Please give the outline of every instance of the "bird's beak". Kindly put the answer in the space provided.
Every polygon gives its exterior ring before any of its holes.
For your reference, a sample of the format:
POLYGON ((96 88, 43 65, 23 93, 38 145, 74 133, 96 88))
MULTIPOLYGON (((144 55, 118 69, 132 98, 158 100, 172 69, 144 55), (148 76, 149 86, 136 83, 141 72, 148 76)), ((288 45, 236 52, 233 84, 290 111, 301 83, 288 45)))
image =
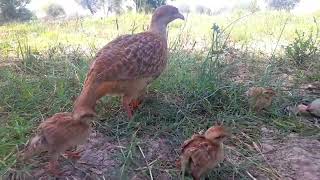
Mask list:
POLYGON ((180 19, 185 20, 184 16, 180 13, 177 13, 176 16, 177 19, 180 19))

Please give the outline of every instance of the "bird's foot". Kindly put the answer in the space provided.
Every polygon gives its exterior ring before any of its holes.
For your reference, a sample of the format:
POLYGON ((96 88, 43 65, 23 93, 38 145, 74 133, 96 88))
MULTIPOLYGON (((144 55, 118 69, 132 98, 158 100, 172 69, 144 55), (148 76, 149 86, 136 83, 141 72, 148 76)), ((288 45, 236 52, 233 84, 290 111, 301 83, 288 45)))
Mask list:
POLYGON ((138 99, 134 99, 136 100, 132 100, 129 105, 132 110, 134 111, 135 110, 141 105, 142 101, 138 99))
POLYGON ((133 110, 129 107, 126 109, 129 120, 131 120, 133 117, 133 110))
POLYGON ((124 97, 123 102, 123 107, 127 113, 129 119, 132 119, 134 111, 137 109, 142 102, 141 100, 137 99, 131 100, 131 98, 124 97))
POLYGON ((178 158, 175 162, 176 167, 179 169, 181 168, 181 160, 179 159, 178 158))
POLYGON ((123 107, 126 112, 128 116, 129 120, 131 120, 133 116, 133 111, 128 102, 127 104, 124 100, 123 105, 123 107))
POLYGON ((67 151, 64 153, 64 157, 65 156, 69 159, 73 159, 77 160, 81 158, 81 157, 80 153, 82 152, 77 152, 67 151))
POLYGON ((58 167, 59 165, 57 161, 50 161, 46 167, 47 170, 51 175, 56 176, 61 176, 62 174, 62 173, 59 169, 58 167))

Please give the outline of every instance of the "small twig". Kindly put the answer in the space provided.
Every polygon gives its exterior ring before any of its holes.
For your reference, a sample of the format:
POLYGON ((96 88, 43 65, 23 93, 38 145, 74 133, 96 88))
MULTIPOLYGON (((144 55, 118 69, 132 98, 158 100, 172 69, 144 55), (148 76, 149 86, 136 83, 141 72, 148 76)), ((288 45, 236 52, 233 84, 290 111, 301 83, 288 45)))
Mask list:
POLYGON ((150 167, 148 162, 143 152, 141 147, 138 145, 138 147, 141 153, 148 168, 150 176, 150 179, 153 180, 153 177, 151 167, 150 167))
POLYGON ((251 178, 254 180, 256 180, 256 179, 252 174, 251 176, 251 172, 250 174, 247 170, 246 172, 249 176, 251 178))
POLYGON ((289 16, 285 21, 285 22, 282 28, 279 36, 275 47, 273 51, 270 59, 272 59, 274 56, 276 50, 278 46, 284 31, 287 24, 289 20, 289 16))
MULTIPOLYGON (((144 169, 148 169, 148 167, 146 166, 142 167, 140 167, 135 169, 135 171, 144 170, 144 169)), ((158 161, 158 158, 153 161, 149 163, 149 166, 151 166, 156 162, 158 161)))

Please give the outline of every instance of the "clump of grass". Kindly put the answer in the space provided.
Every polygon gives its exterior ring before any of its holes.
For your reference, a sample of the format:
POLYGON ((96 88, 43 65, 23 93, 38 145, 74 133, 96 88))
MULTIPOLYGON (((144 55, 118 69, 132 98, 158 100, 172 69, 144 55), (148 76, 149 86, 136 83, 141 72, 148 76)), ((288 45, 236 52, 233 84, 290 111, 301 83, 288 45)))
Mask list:
POLYGON ((0 68, 1 80, 0 87, 0 118, 2 123, 1 130, 1 150, 0 155, 1 163, 1 174, 9 167, 13 165, 15 161, 15 154, 18 150, 18 146, 23 144, 26 140, 34 126, 38 125, 40 121, 57 112, 68 111, 72 108, 73 101, 75 97, 79 92, 87 70, 88 66, 86 59, 81 52, 67 52, 65 47, 53 47, 43 54, 39 54, 31 50, 27 44, 21 43, 19 54, 21 61, 10 67, 0 68))

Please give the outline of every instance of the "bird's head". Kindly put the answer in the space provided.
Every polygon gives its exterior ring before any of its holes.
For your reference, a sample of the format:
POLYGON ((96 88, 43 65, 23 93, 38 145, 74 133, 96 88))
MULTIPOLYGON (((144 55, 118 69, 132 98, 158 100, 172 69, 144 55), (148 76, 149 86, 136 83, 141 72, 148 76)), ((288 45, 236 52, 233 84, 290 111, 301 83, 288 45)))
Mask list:
POLYGON ((26 161, 32 157, 34 155, 45 150, 44 145, 47 144, 46 138, 42 137, 44 136, 35 135, 35 136, 26 142, 26 144, 22 150, 17 153, 17 160, 22 161, 26 161))
POLYGON ((226 138, 230 137, 230 133, 222 126, 214 126, 210 128, 205 132, 205 134, 204 135, 206 139, 207 139, 213 142, 217 142, 219 143, 223 142, 226 138))
POLYGON ((152 18, 152 24, 156 24, 159 26, 165 26, 172 21, 176 19, 180 19, 184 20, 184 16, 179 12, 178 8, 175 7, 170 5, 165 5, 158 7, 154 12, 152 18))
POLYGON ((262 93, 263 93, 263 95, 269 98, 271 98, 275 96, 276 96, 276 92, 271 88, 265 88, 262 93))
POLYGON ((88 123, 92 121, 97 118, 97 116, 95 112, 90 110, 85 110, 81 109, 76 112, 74 112, 72 113, 72 117, 74 120, 83 122, 88 123))

